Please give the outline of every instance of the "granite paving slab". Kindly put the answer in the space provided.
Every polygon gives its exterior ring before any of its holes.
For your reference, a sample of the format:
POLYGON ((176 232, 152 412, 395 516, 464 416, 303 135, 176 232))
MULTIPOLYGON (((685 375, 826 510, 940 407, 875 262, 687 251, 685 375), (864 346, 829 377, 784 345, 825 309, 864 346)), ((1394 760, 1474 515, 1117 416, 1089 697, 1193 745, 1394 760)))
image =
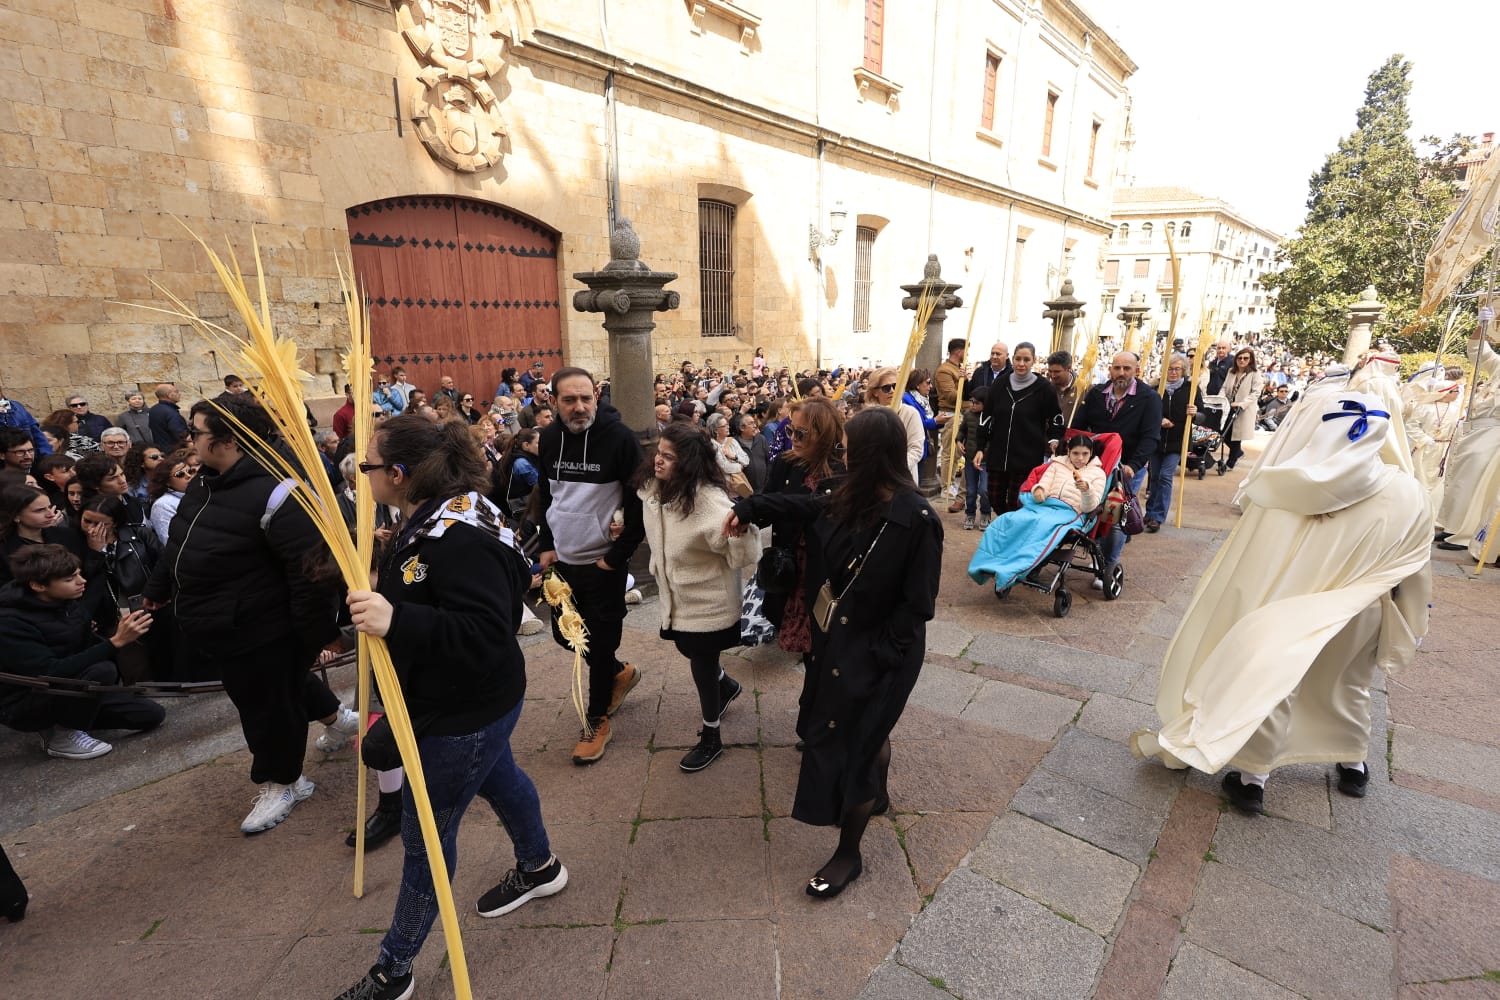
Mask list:
POLYGON ((958 716, 969 704, 985 680, 973 674, 927 663, 924 667, 908 700, 908 704, 924 707, 949 716, 958 716))
POLYGON ((1500 970, 1500 884, 1425 862, 1397 855, 1391 862, 1390 892, 1394 914, 1397 973, 1400 983, 1412 983, 1480 976, 1492 970, 1500 970))
POLYGON ((1081 706, 1078 701, 998 681, 985 680, 970 704, 963 711, 959 718, 986 723, 1008 732, 1041 740, 1054 740, 1061 729, 1071 721, 1081 706))
POLYGON ((1188 942, 1182 945, 1172 963, 1160 1000, 1205 1000, 1210 997, 1238 1000, 1298 1000, 1299 995, 1225 959, 1188 942))
POLYGON ((883 964, 870 978, 858 995, 857 1000, 952 1000, 953 994, 941 989, 930 980, 891 960, 883 964))
POLYGON ((1184 779, 1183 771, 1168 769, 1156 761, 1135 758, 1125 745, 1070 727, 1042 761, 1042 767, 1056 774, 1062 775, 1151 812, 1165 814, 1184 779))
POLYGON ((606 996, 612 1000, 695 1000, 724 995, 726 984, 733 984, 733 995, 744 1000, 773 1000, 777 997, 774 928, 769 920, 742 920, 679 921, 626 927, 616 941, 609 972, 606 996), (687 955, 694 956, 692 961, 682 960, 687 955))
POLYGON ((1070 645, 993 633, 980 633, 968 648, 967 658, 1013 671, 1076 685, 1094 691, 1123 694, 1143 669, 1141 664, 1116 656, 1082 650, 1070 645))
POLYGON ((1431 778, 1474 789, 1489 795, 1500 795, 1500 747, 1403 725, 1395 725, 1393 735, 1394 767, 1408 770, 1431 778))
POLYGON ((1392 969, 1390 938, 1378 931, 1222 864, 1209 864, 1204 870, 1186 928, 1187 939, 1203 948, 1312 1000, 1364 1000, 1389 994, 1392 969))
POLYGON ((966 1000, 1049 1000, 1059 997, 1087 997, 1104 956, 1104 941, 1098 935, 1053 913, 1046 908, 971 871, 962 868, 949 877, 907 934, 898 952, 899 961, 924 976, 940 978, 952 992, 966 1000))
POLYGON ((1011 802, 1012 809, 1127 859, 1139 866, 1145 864, 1161 830, 1166 815, 1145 810, 1071 779, 1038 769, 1027 781, 1011 802))
POLYGON ((996 820, 970 860, 972 870, 1017 891, 1103 935, 1112 934, 1141 870, 1136 865, 1050 827, 1012 811, 996 820))
POLYGON ((1351 836, 1386 849, 1493 880, 1500 880, 1500 815, 1470 806, 1390 784, 1374 787, 1362 800, 1333 794, 1334 833, 1351 836))
POLYGON ((1076 725, 1079 729, 1101 737, 1127 744, 1132 734, 1141 729, 1155 729, 1160 725, 1153 706, 1130 700, 1124 697, 1100 693, 1092 696, 1086 704, 1076 725))

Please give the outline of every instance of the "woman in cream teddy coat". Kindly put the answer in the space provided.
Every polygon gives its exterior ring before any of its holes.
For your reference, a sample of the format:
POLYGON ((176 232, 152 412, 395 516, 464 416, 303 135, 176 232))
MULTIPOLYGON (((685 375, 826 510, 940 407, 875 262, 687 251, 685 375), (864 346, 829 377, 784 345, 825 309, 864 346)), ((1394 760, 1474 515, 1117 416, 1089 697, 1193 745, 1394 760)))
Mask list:
POLYGON ((680 762, 684 771, 698 771, 710 765, 723 751, 719 723, 728 706, 741 692, 741 686, 724 672, 718 659, 724 649, 739 645, 742 592, 739 568, 753 566, 761 553, 757 529, 739 537, 725 538, 722 527, 731 507, 724 474, 716 459, 715 447, 704 432, 693 424, 673 423, 662 430, 655 457, 642 471, 638 488, 650 550, 650 568, 658 583, 662 638, 671 640, 689 661, 702 712, 701 740, 680 762))

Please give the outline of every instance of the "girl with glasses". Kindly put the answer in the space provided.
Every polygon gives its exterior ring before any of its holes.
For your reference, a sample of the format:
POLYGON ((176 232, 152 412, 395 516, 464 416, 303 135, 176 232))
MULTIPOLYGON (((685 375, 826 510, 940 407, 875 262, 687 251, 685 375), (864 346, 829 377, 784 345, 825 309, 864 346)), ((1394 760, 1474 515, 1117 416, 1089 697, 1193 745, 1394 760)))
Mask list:
POLYGON ((157 464, 148 478, 148 498, 150 502, 150 522, 163 546, 167 543, 169 525, 189 484, 199 471, 199 461, 193 449, 180 449, 157 464))
POLYGON ((149 506, 149 477, 151 472, 160 465, 164 457, 162 450, 154 445, 134 444, 128 451, 122 464, 128 487, 128 495, 149 506))

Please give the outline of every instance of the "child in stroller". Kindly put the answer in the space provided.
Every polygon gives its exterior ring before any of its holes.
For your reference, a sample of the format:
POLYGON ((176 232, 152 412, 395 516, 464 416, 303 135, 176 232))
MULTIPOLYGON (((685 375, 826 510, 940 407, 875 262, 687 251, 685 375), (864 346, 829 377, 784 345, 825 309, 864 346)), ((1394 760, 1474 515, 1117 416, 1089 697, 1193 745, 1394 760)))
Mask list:
POLYGON ((1067 452, 1032 471, 1021 491, 1022 509, 999 516, 986 531, 967 571, 977 584, 992 582, 998 597, 1004 598, 1017 583, 1054 595, 1054 615, 1064 618, 1071 608, 1071 594, 1066 586, 1065 574, 1068 569, 1085 572, 1102 581, 1107 601, 1119 597, 1124 571, 1116 563, 1105 578, 1106 567, 1100 542, 1112 525, 1103 514, 1106 498, 1116 480, 1122 445, 1118 434, 1074 432, 1066 441, 1067 452), (1086 562, 1075 562, 1075 553, 1081 549, 1088 557, 1086 562))
POLYGON ((1224 475, 1226 468, 1223 453, 1222 432, 1229 403, 1225 396, 1203 396, 1203 404, 1194 416, 1190 433, 1187 469, 1188 474, 1195 473, 1200 480, 1204 478, 1208 469, 1216 466, 1219 475, 1224 475))

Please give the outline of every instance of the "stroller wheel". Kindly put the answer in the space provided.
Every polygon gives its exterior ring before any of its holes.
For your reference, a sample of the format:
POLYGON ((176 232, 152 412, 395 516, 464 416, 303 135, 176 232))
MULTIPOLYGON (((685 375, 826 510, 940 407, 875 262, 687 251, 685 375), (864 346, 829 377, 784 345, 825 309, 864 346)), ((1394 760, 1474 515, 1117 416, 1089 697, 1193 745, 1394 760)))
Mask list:
POLYGON ((1201 466, 1197 469, 1197 477, 1200 481, 1204 479, 1206 474, 1206 470, 1201 466))
POLYGON ((1063 618, 1067 616, 1071 610, 1072 600, 1071 593, 1065 589, 1059 589, 1054 596, 1054 604, 1053 609, 1055 617, 1059 618, 1063 618))
POLYGON ((1106 569, 1104 583, 1104 596, 1107 601, 1112 601, 1118 599, 1122 591, 1125 574, 1123 567, 1120 563, 1116 562, 1109 565, 1106 569))

